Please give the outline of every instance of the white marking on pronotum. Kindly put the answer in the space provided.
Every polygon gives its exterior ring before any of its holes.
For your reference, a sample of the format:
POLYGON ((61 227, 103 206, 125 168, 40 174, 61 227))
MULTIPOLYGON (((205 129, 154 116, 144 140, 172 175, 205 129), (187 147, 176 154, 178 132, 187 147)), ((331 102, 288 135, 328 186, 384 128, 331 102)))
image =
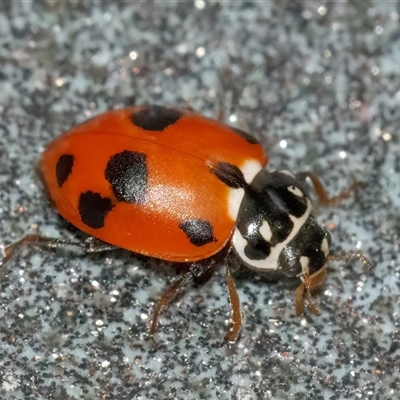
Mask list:
POLYGON ((293 185, 287 187, 287 190, 292 193, 299 197, 304 197, 304 195, 302 191, 297 187, 293 185))
POLYGON ((311 212, 312 208, 311 201, 307 197, 307 211, 298 219, 291 215, 289 217, 293 223, 293 229, 284 241, 271 248, 271 254, 264 259, 260 260, 251 260, 245 255, 244 250, 247 244, 247 240, 243 238, 238 229, 235 228, 232 240, 233 245, 237 253, 246 264, 257 270, 275 270, 279 267, 278 263, 279 257, 283 249, 298 233, 301 228, 307 220, 311 212))
POLYGON ((239 210, 241 204, 245 193, 244 189, 240 188, 236 189, 232 188, 229 189, 228 200, 228 212, 233 221, 236 221, 237 219, 238 214, 239 210))
POLYGON ((282 173, 292 177, 293 178, 295 178, 295 176, 291 171, 287 170, 282 170, 277 172, 282 173))
POLYGON ((324 238, 321 244, 321 249, 326 257, 328 256, 329 252, 329 246, 327 238, 324 238))
POLYGON ((262 224, 259 229, 259 232, 264 239, 269 242, 271 241, 272 233, 272 232, 269 225, 267 221, 264 220, 262 224))
POLYGON ((305 256, 301 256, 299 261, 302 267, 302 275, 307 274, 309 274, 309 264, 310 260, 309 258, 305 256))
POLYGON ((240 171, 241 170, 247 183, 251 183, 256 175, 261 171, 262 167, 262 166, 257 160, 253 159, 248 159, 250 160, 246 160, 240 167, 240 171))
MULTIPOLYGON (((237 220, 238 212, 245 193, 244 189, 240 188, 236 189, 232 187, 229 191, 228 200, 228 211, 231 218, 235 221, 237 220)), ((251 183, 254 178, 261 170, 262 166, 257 160, 253 159, 248 159, 239 167, 242 172, 245 180, 248 184, 251 183)))

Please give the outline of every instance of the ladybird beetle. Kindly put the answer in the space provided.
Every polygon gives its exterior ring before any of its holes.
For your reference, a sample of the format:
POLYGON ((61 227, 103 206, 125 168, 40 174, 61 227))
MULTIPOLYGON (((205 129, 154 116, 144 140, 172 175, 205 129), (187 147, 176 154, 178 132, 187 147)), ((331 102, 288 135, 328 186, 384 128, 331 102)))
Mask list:
MULTIPOLYGON (((310 292, 322 282, 326 275, 326 264, 329 253, 330 235, 315 219, 309 194, 304 186, 305 178, 311 178, 315 191, 322 202, 330 202, 318 179, 311 173, 295 175, 287 171, 267 172, 267 157, 260 143, 248 133, 189 111, 160 106, 142 106, 109 111, 73 128, 56 139, 47 146, 40 161, 40 169, 51 199, 62 216, 80 230, 108 244, 147 256, 188 266, 187 270, 174 284, 167 289, 156 304, 148 323, 150 335, 155 333, 158 317, 162 309, 173 301, 189 281, 205 283, 222 262, 227 263, 227 283, 233 325, 225 337, 225 342, 236 342, 242 323, 240 304, 231 272, 233 265, 242 264, 258 273, 279 275, 301 279, 296 294, 296 314, 302 314, 304 294, 313 314, 318 314, 317 308, 311 303, 310 292)), ((19 242, 5 250, 8 257, 21 244, 42 242, 56 245, 63 242, 29 234, 19 242)))

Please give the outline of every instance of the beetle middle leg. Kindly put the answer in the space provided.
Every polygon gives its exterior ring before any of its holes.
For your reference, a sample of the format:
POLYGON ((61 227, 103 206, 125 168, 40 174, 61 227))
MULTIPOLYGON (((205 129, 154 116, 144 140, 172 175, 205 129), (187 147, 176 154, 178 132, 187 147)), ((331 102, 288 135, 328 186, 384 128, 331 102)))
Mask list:
POLYGON ((226 254, 225 249, 215 256, 189 264, 189 269, 184 275, 170 285, 163 293, 156 303, 150 316, 147 325, 149 332, 149 336, 153 337, 157 329, 158 320, 159 316, 163 309, 169 305, 180 296, 188 283, 191 282, 196 286, 201 286, 211 279, 216 269, 221 265, 222 261, 226 254))
POLYGON ((151 313, 147 323, 150 338, 153 338, 157 328, 159 316, 161 312, 164 308, 172 303, 182 292, 189 281, 192 280, 192 276, 190 272, 187 272, 165 290, 159 299, 156 303, 151 313))
MULTIPOLYGON (((216 256, 190 264, 189 271, 184 273, 184 275, 170 285, 163 293, 156 303, 148 320, 147 325, 149 333, 149 337, 152 338, 157 330, 158 320, 162 310, 168 306, 180 296, 189 282, 191 282, 196 286, 201 286, 210 280, 217 268, 221 265, 229 250, 221 250, 216 256)), ((228 333, 225 338, 224 343, 231 343, 236 341, 241 327, 241 317, 239 300, 231 274, 227 265, 227 280, 229 296, 232 313, 233 328, 228 333)))
POLYGON ((152 339, 157 329, 158 321, 160 314, 164 308, 168 306, 181 295, 186 286, 189 282, 193 282, 197 286, 204 284, 212 277, 218 264, 210 260, 205 260, 198 262, 192 263, 188 272, 185 272, 184 275, 170 285, 163 293, 156 303, 148 320, 147 325, 149 331, 149 335, 152 339))
POLYGON ((242 316, 241 311, 240 300, 236 288, 229 266, 227 266, 226 271, 227 285, 229 297, 230 306, 231 310, 231 319, 232 325, 228 333, 226 334, 222 345, 229 343, 231 344, 235 343, 239 336, 242 324, 242 316))

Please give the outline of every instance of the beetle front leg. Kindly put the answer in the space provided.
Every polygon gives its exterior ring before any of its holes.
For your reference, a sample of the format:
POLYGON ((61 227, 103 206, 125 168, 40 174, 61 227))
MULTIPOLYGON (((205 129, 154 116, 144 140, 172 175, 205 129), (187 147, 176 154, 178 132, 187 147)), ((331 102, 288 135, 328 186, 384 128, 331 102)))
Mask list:
POLYGON ((317 307, 313 303, 311 298, 311 294, 313 290, 321 285, 327 275, 327 267, 325 266, 320 269, 311 275, 305 274, 301 276, 302 282, 298 287, 295 293, 296 309, 296 316, 302 315, 304 311, 304 293, 306 298, 308 305, 311 311, 314 315, 318 316, 320 313, 317 307))
POLYGON ((350 186, 337 195, 332 197, 329 197, 322 183, 318 177, 314 173, 310 172, 302 172, 295 175, 300 181, 304 181, 309 178, 313 186, 315 192, 318 198, 320 203, 325 206, 336 205, 342 200, 347 198, 351 196, 351 194, 364 185, 363 183, 359 182, 355 182, 350 186))

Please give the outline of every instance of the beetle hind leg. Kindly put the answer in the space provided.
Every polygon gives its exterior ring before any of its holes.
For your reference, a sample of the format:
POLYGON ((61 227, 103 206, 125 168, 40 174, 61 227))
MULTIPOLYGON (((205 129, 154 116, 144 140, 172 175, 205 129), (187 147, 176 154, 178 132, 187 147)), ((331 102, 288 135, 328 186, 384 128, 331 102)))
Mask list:
POLYGON ((4 248, 3 252, 5 257, 0 262, 0 268, 4 268, 9 263, 11 259, 15 257, 27 246, 35 246, 44 247, 48 249, 54 249, 70 247, 74 247, 87 253, 103 252, 104 251, 114 250, 116 247, 103 242, 94 238, 89 237, 81 241, 77 241, 48 237, 36 234, 28 234, 16 242, 4 248))
POLYGON ((0 266, 3 270, 7 264, 23 250, 26 246, 33 245, 42 245, 46 243, 50 244, 50 247, 56 247, 55 243, 58 242, 58 239, 51 238, 47 238, 43 236, 35 234, 28 234, 17 241, 4 248, 3 252, 4 256, 0 262, 0 266))

